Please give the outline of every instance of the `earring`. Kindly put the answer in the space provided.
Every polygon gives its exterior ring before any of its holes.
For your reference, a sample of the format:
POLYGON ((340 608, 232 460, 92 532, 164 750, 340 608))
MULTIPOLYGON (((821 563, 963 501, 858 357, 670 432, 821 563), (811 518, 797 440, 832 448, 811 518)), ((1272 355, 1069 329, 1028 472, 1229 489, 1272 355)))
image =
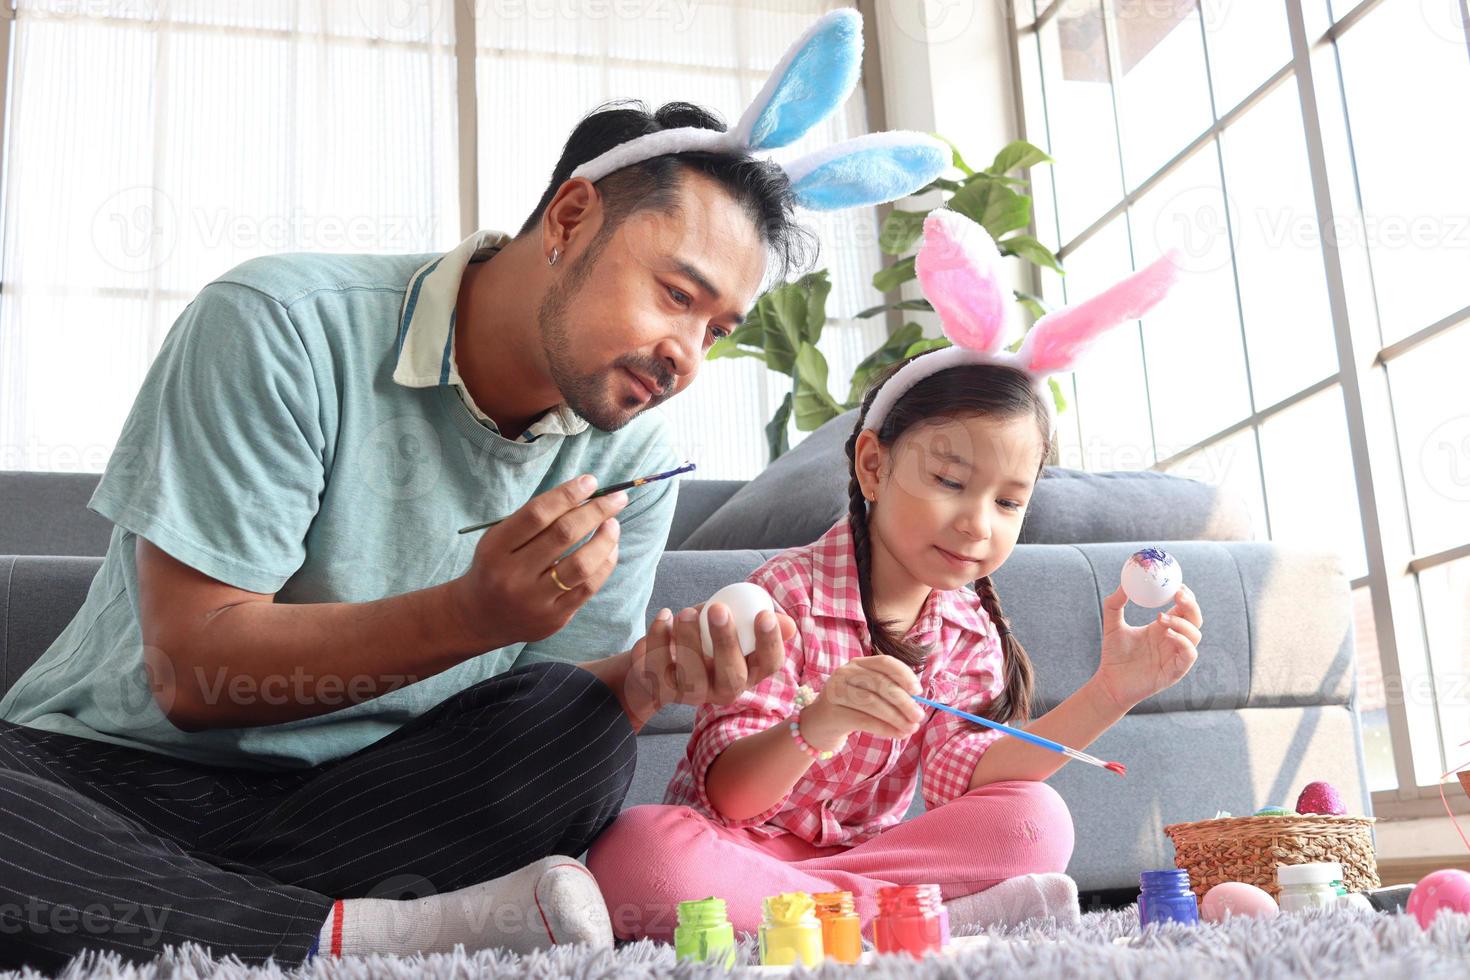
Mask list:
POLYGON ((548 266, 554 266, 559 258, 559 250, 554 247, 548 259, 548 266))

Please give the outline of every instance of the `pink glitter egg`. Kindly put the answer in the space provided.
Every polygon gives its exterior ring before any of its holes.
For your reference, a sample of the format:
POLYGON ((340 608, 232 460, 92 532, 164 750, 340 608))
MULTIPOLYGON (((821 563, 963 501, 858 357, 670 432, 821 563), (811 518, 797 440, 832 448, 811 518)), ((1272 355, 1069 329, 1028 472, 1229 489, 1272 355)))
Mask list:
POLYGON ((1347 811, 1339 793, 1332 785, 1326 782, 1319 781, 1310 783, 1302 790, 1295 808, 1298 813, 1305 814, 1310 813, 1332 815, 1345 815, 1347 811))
POLYGON ((1411 893, 1405 910, 1414 916, 1423 928, 1428 929, 1436 916, 1442 911, 1470 913, 1470 872, 1457 869, 1443 869, 1431 873, 1420 880, 1411 893))
POLYGON ((1227 916, 1259 918, 1273 918, 1281 912, 1276 902, 1265 890, 1251 884, 1242 882, 1223 882, 1210 888, 1201 900, 1200 915, 1204 921, 1212 923, 1222 922, 1227 916))

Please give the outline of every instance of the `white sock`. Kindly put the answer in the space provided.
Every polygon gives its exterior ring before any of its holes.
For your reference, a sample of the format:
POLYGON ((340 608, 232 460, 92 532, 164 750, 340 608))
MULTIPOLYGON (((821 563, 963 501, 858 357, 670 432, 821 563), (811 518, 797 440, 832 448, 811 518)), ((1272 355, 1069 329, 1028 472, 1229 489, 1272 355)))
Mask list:
POLYGON ((551 856, 503 877, 444 894, 402 901, 366 898, 338 900, 326 919, 319 936, 318 956, 450 952, 460 943, 469 951, 499 946, 521 954, 552 945, 583 943, 610 948, 613 940, 609 915, 596 880, 581 863, 569 857, 551 856))
POLYGON ((1005 880, 983 891, 951 900, 944 905, 949 910, 951 929, 972 925, 1017 925, 1029 919, 1051 916, 1061 925, 1076 925, 1080 919, 1080 907, 1076 883, 1064 873, 1026 874, 1005 880))

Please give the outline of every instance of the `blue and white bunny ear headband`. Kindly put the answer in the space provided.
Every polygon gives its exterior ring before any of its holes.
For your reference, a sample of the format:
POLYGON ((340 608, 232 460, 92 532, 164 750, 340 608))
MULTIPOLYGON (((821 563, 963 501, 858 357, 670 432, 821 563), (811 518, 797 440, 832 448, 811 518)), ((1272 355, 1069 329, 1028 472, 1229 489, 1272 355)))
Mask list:
MULTIPOLYGON (((734 127, 724 133, 697 127, 674 128, 640 136, 612 148, 576 168, 570 175, 596 182, 612 172, 653 157, 691 151, 753 153, 781 148, 797 141, 845 102, 858 80, 863 49, 861 16, 853 9, 837 9, 821 17, 785 53, 768 80, 734 127)), ((912 194, 939 176, 952 161, 950 146, 923 132, 889 131, 849 139, 781 165, 790 179, 797 203, 806 209, 825 211, 885 203, 912 194)))
POLYGON ((1172 249, 1149 265, 1094 297, 1050 313, 1036 321, 1015 353, 1006 350, 1015 320, 1015 303, 1001 273, 1001 256, 993 238, 984 227, 956 211, 938 208, 926 217, 922 244, 916 256, 916 275, 922 291, 940 316, 943 332, 954 345, 915 357, 885 382, 870 405, 863 428, 879 431, 890 409, 920 380, 948 368, 972 364, 1001 364, 1021 370, 1032 378, 1054 427, 1056 410, 1046 382, 1051 375, 1070 370, 1096 337, 1122 323, 1136 319, 1163 300, 1179 276, 1178 253, 1172 249))

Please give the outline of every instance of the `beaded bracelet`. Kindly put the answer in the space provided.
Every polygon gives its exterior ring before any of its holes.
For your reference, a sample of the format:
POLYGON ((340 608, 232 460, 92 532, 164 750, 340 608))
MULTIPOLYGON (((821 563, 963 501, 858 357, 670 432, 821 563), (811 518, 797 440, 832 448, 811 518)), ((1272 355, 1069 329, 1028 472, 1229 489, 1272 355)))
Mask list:
POLYGON ((835 752, 831 750, 819 751, 804 739, 800 732, 800 715, 802 711, 816 700, 816 694, 809 685, 800 685, 794 699, 795 709, 790 717, 789 726, 794 741, 801 750, 813 758, 822 761, 828 760, 834 756, 835 752))

